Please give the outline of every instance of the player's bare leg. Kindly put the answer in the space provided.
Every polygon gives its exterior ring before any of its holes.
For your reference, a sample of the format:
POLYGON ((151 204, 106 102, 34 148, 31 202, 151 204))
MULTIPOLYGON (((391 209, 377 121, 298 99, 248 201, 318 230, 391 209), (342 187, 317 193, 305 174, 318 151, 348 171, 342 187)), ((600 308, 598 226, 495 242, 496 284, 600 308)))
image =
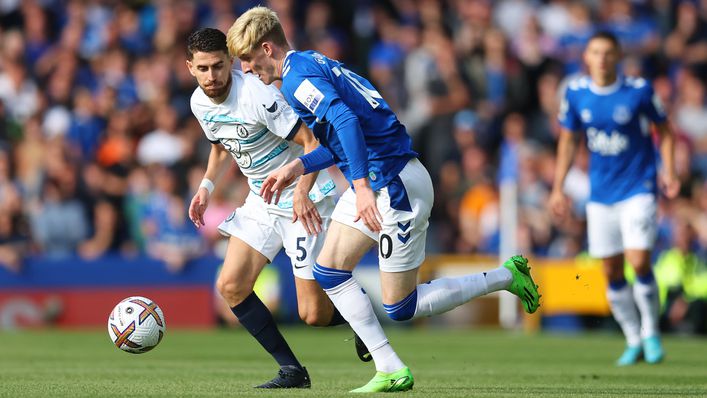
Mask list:
POLYGON ((298 307, 298 312, 300 319, 310 326, 331 326, 332 318, 335 314, 335 307, 326 294, 315 280, 309 280, 295 277, 295 283, 298 307))
POLYGON ((309 388, 311 383, 306 370, 297 359, 282 335, 279 331, 270 312, 253 291, 253 287, 258 276, 267 262, 267 258, 238 238, 230 237, 224 264, 217 280, 217 288, 241 324, 281 366, 277 376, 270 381, 258 386, 260 388, 309 388))
POLYGON ((640 314, 640 318, 642 345, 644 358, 647 363, 655 364, 661 362, 665 355, 662 345, 658 326, 660 305, 658 288, 653 274, 650 262, 651 251, 647 250, 625 249, 625 256, 628 263, 633 267, 636 274, 636 280, 633 286, 633 294, 634 300, 640 314))
POLYGON ((623 353, 616 363, 619 366, 625 366, 637 363, 643 356, 640 333, 640 319, 636 307, 631 286, 627 282, 624 275, 624 257, 622 253, 614 256, 602 259, 603 268, 608 281, 607 297, 614 317, 621 328, 626 338, 627 346, 623 353))
MULTIPOLYGON (((315 280, 309 280, 295 277, 299 317, 307 324, 311 326, 334 326, 346 323, 346 321, 339 312, 326 294, 315 280)), ((369 351, 357 334, 354 334, 354 341, 357 355, 361 361, 366 362, 371 361, 372 357, 369 351)))

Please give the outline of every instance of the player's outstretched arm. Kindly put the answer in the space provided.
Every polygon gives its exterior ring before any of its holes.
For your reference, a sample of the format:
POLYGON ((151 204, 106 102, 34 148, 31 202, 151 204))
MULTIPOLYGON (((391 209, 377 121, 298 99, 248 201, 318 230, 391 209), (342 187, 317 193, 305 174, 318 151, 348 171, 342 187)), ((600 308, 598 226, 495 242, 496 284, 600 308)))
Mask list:
POLYGON ((222 172, 230 162, 229 155, 225 149, 218 144, 212 144, 206 171, 201 183, 197 191, 191 201, 188 212, 190 220, 194 223, 195 227, 199 228, 205 224, 203 217, 208 205, 209 197, 214 188, 214 183, 222 173, 222 172))
POLYGON ((656 125, 657 130, 660 137, 660 151, 662 162, 662 170, 660 176, 660 184, 666 196, 671 199, 676 197, 680 190, 680 183, 675 170, 674 152, 675 142, 675 135, 667 122, 656 125))
MULTIPOLYGON (((300 221, 309 235, 318 234, 321 230, 322 219, 315 205, 309 197, 309 193, 317 178, 319 173, 317 171, 312 173, 303 175, 299 180, 294 190, 292 222, 300 221)), ((302 122, 300 127, 293 139, 294 142, 302 146, 305 154, 310 153, 318 147, 319 143, 307 126, 302 122)))
POLYGON ((334 160, 332 155, 326 147, 319 145, 316 149, 311 152, 306 154, 273 172, 266 178, 260 190, 260 194, 267 203, 271 203, 274 195, 275 199, 274 203, 278 203, 281 192, 283 189, 293 183, 295 179, 302 175, 316 172, 334 164, 334 160))
POLYGON ((563 217, 568 214, 569 208, 569 201, 563 190, 564 182, 569 170, 576 152, 578 136, 570 131, 563 128, 560 134, 558 143, 555 176, 552 190, 549 201, 550 208, 556 216, 563 217))
POLYGON ((301 160, 298 158, 269 174, 267 178, 264 180, 259 193, 266 203, 278 203, 282 190, 286 187, 293 183, 295 179, 304 174, 304 166, 301 160))

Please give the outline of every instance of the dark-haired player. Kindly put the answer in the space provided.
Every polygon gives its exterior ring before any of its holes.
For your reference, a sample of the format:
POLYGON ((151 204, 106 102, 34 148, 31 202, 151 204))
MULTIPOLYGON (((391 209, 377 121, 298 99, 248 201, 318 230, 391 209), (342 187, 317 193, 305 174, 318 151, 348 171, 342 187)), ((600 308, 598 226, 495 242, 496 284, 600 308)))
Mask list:
POLYGON ((568 202, 563 190, 563 185, 581 134, 586 134, 586 144, 590 154, 589 172, 591 191, 587 214, 589 254, 602 260, 609 285, 607 296, 614 317, 620 325, 627 340, 627 347, 616 363, 621 366, 630 365, 643 358, 649 363, 658 363, 665 357, 658 330, 659 308, 658 289, 651 269, 650 256, 657 229, 656 219, 658 183, 657 154, 651 135, 650 124, 654 124, 660 137, 660 152, 662 163, 661 181, 667 198, 675 197, 680 189, 674 166, 674 138, 667 122, 665 113, 649 82, 641 78, 624 77, 617 73, 622 51, 617 40, 611 33, 599 32, 590 37, 583 56, 589 74, 570 81, 558 116, 563 128, 559 139, 555 180, 550 200, 553 210, 560 216, 568 212, 568 202), (636 284, 628 285, 624 275, 624 260, 636 270, 636 284))
MULTIPOLYGON (((311 132, 300 120, 275 87, 263 84, 257 77, 232 69, 232 59, 228 54, 225 35, 217 29, 205 28, 192 33, 188 39, 187 66, 199 85, 191 97, 191 109, 212 145, 207 167, 203 180, 189 207, 189 216, 197 228, 204 224, 203 216, 216 180, 233 157, 247 180, 251 191, 244 204, 219 225, 220 232, 230 238, 223 266, 217 280, 217 288, 240 322, 273 357, 281 367, 276 377, 258 388, 310 388, 309 374, 297 359, 278 329, 270 312, 253 291, 254 284, 263 267, 283 248, 291 260, 297 293, 299 315, 308 325, 331 326, 346 323, 314 279, 312 271, 315 259, 324 243, 324 231, 329 224, 334 204, 333 196, 335 185, 326 172, 303 177, 283 190, 280 204, 268 205, 257 193, 264 178, 274 170, 319 146, 311 132)), ((357 348, 361 357, 365 348, 359 343, 357 348)))

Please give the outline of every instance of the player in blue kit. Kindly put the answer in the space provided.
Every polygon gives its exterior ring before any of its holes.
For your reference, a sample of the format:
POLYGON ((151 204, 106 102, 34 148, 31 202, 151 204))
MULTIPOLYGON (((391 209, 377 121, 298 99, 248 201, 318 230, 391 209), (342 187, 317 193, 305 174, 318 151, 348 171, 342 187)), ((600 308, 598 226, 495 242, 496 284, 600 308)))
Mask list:
POLYGON ((611 33, 599 32, 590 37, 583 56, 588 70, 588 76, 582 76, 569 83, 559 115, 563 129, 559 139, 555 180, 550 200, 551 207, 560 216, 568 213, 568 201, 563 191, 564 181, 571 164, 581 132, 586 133, 586 144, 590 154, 589 172, 591 191, 587 212, 589 251, 591 256, 602 259, 609 285, 607 296, 613 314, 626 336, 627 348, 616 363, 621 366, 634 364, 643 357, 649 363, 658 363, 665 357, 658 331, 659 307, 659 295, 650 262, 650 252, 656 236, 657 155, 649 127, 654 124, 660 137, 660 157, 662 161, 661 183, 667 198, 674 198, 680 190, 674 167, 674 139, 662 107, 649 82, 641 78, 621 77, 617 71, 621 50, 617 40, 611 33), (633 286, 628 285, 624 275, 624 260, 636 270, 637 279, 633 286))
POLYGON ((314 268, 314 276, 342 315, 369 349, 378 370, 372 381, 352 392, 404 391, 413 388, 413 376, 390 345, 373 311, 370 300, 351 274, 362 257, 373 245, 378 244, 381 283, 385 310, 392 319, 399 321, 445 312, 474 298, 498 290, 506 289, 519 296, 527 313, 535 312, 539 305, 537 287, 530 276, 527 260, 516 255, 498 268, 482 273, 453 278, 441 278, 418 286, 417 279, 418 269, 424 259, 426 231, 433 200, 433 189, 430 176, 411 148, 411 139, 386 102, 368 81, 345 68, 342 64, 313 51, 296 52, 291 50, 276 14, 266 7, 255 7, 243 14, 228 31, 227 40, 230 53, 241 59, 244 70, 256 74, 266 85, 282 79, 282 91, 286 100, 319 140, 320 146, 269 175, 260 191, 264 198, 278 200, 280 190, 300 176, 337 164, 351 185, 337 203, 324 245, 314 268))

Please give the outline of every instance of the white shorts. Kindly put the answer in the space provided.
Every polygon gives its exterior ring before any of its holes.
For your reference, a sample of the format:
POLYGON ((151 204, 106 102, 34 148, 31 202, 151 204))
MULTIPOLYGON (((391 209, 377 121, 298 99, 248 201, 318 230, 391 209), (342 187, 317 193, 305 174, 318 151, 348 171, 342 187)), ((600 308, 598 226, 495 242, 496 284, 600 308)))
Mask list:
POLYGON ((587 215, 589 254, 596 258, 606 258, 622 253, 627 249, 650 250, 656 238, 657 230, 657 205, 655 195, 647 193, 633 196, 625 200, 609 205, 592 202, 587 204, 587 215))
POLYGON ((428 221, 433 204, 434 196, 432 181, 425 167, 416 159, 411 159, 396 178, 387 186, 376 192, 378 209, 383 219, 381 233, 376 233, 367 228, 361 220, 354 222, 357 213, 356 204, 356 195, 350 187, 340 198, 332 215, 332 219, 343 224, 357 229, 379 243, 379 266, 382 271, 389 272, 402 272, 419 267, 425 258, 425 246, 428 221))
POLYGON ((331 216, 335 203, 333 197, 326 197, 316 204, 317 208, 322 219, 323 232, 317 235, 308 235, 300 221, 292 223, 291 213, 269 211, 264 202, 259 196, 250 193, 244 205, 235 210, 218 228, 223 235, 236 237, 244 242, 263 255, 271 262, 283 246, 292 264, 294 276, 302 279, 313 280, 312 268, 325 240, 325 232, 331 221, 331 216))

